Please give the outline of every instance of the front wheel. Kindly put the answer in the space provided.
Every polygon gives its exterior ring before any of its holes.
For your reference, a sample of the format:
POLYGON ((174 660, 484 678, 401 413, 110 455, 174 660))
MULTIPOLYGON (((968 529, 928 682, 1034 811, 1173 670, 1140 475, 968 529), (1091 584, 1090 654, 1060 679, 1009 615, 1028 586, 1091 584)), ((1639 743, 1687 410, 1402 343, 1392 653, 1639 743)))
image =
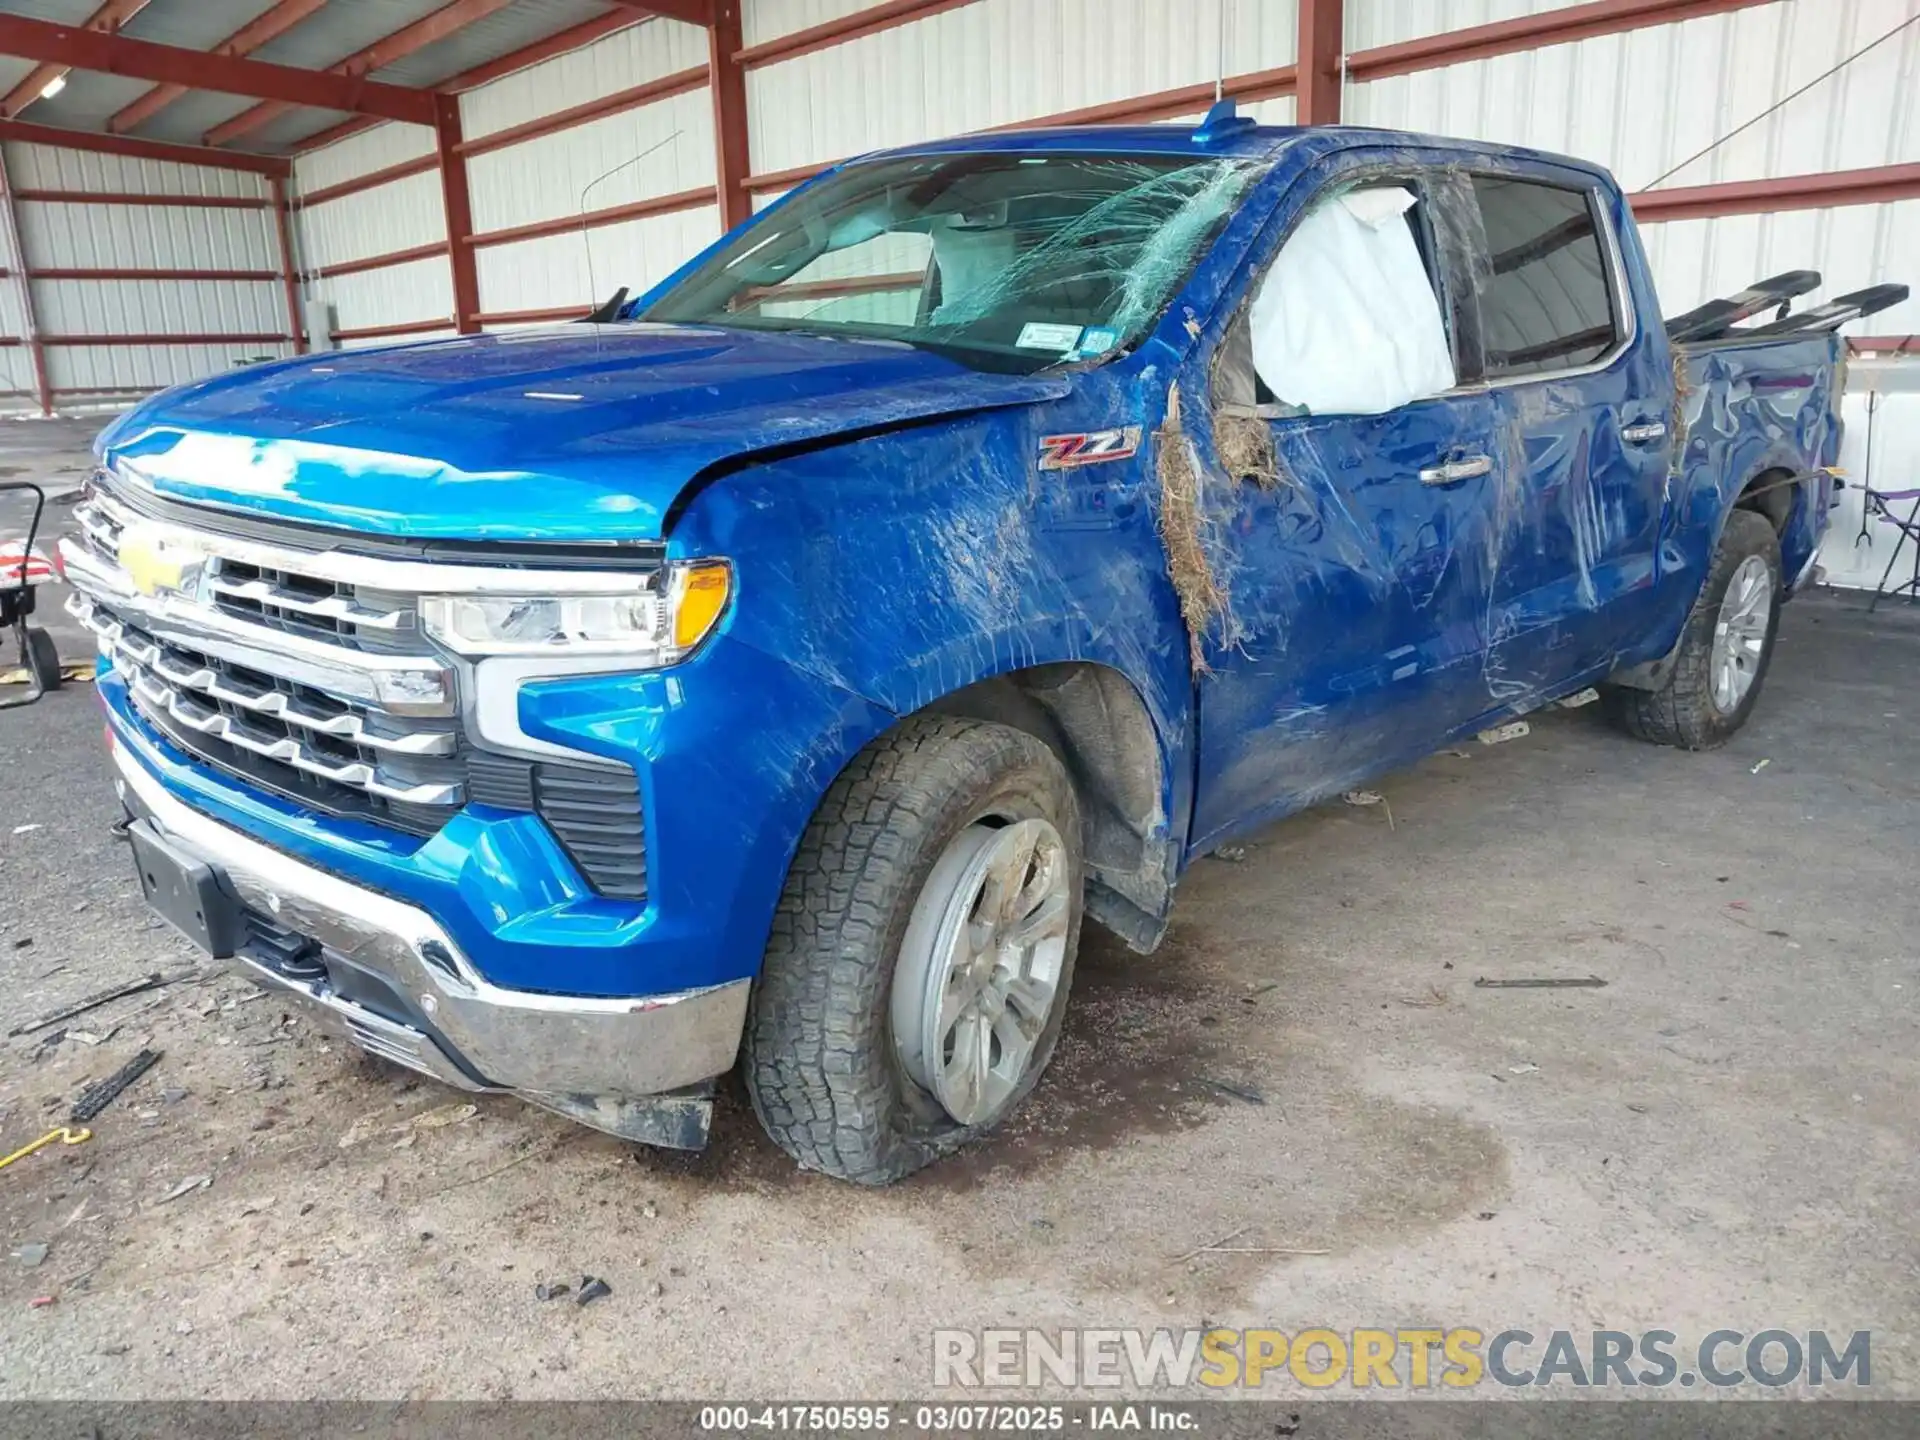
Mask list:
POLYGON ((1062 1025, 1082 916, 1082 858, 1079 810, 1071 780, 1046 744, 1011 727, 966 719, 925 717, 910 720, 866 748, 832 786, 808 828, 789 873, 750 1010, 743 1049, 746 1084, 756 1112, 771 1137, 803 1166, 859 1183, 883 1184, 909 1174, 999 1124, 1031 1091, 1052 1055, 1062 1025))
POLYGON ((1759 696, 1772 656, 1779 620, 1783 568, 1777 536, 1766 516, 1738 509, 1729 516, 1706 581, 1688 619, 1672 670, 1661 690, 1649 691, 1612 687, 1605 691, 1610 717, 1638 739, 1695 750, 1723 745, 1747 720, 1759 696))

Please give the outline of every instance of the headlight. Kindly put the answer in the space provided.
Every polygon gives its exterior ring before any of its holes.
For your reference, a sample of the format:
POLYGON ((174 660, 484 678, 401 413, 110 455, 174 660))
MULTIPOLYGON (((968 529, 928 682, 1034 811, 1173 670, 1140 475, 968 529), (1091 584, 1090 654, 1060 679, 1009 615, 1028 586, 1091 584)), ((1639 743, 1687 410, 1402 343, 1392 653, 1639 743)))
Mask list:
POLYGON ((675 663, 702 643, 724 612, 731 593, 731 569, 725 561, 702 561, 672 564, 654 575, 636 578, 631 593, 582 595, 547 594, 519 596, 423 596, 418 610, 426 633, 448 648, 467 656, 596 655, 631 657, 637 667, 652 668, 675 663))

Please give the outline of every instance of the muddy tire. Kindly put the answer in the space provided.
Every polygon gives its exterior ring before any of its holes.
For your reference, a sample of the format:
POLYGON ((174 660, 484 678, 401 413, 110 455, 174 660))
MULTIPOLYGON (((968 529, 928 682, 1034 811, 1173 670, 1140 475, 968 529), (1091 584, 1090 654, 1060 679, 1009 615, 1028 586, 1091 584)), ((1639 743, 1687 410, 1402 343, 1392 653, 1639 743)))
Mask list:
POLYGON ((876 1186, 901 1178, 990 1130, 1025 1099, 1052 1056, 1063 1019, 1082 916, 1082 838, 1077 800, 1063 765, 1043 742, 1007 726, 960 718, 912 718, 862 751, 836 780, 809 825, 790 870, 748 1012, 741 1066, 754 1110, 772 1139, 803 1167, 876 1186))
POLYGON ((1663 688, 1651 691, 1608 686, 1602 691, 1610 719, 1637 739, 1692 750, 1721 746, 1744 725, 1760 695, 1773 654, 1779 620, 1783 565, 1777 536, 1766 516, 1738 509, 1729 516, 1706 581, 1685 624, 1677 658, 1663 688))

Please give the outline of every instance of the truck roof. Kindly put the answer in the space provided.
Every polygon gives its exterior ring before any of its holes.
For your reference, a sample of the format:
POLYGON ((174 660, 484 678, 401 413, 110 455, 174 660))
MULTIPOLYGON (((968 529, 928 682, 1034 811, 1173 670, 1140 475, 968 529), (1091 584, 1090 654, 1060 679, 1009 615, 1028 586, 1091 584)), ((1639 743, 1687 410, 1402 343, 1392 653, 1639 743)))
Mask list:
POLYGON ((1088 125, 1026 128, 960 135, 872 152, 843 163, 852 164, 888 157, 953 153, 1025 153, 1101 151, 1121 153, 1273 158, 1300 142, 1313 140, 1315 153, 1388 143, 1443 147, 1490 158, 1532 160, 1580 169, 1610 181, 1608 171, 1591 161, 1520 146, 1354 125, 1300 127, 1244 125, 1207 139, 1196 139, 1199 125, 1162 123, 1134 125, 1088 125))

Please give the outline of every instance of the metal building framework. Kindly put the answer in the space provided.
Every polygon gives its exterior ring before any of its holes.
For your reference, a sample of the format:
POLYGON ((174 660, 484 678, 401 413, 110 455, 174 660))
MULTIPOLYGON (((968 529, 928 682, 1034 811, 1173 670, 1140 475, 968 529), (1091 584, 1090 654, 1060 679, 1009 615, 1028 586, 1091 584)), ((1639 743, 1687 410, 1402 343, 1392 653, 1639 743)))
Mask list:
MULTIPOLYGON (((121 28, 148 5, 167 6, 177 0, 104 0, 84 25, 68 26, 0 13, 0 53, 34 61, 36 67, 0 101, 0 139, 245 172, 265 181, 260 198, 13 189, 0 166, 0 221, 22 263, 16 201, 251 208, 272 211, 279 270, 23 268, 25 334, 0 338, 0 346, 30 346, 41 407, 50 412, 58 395, 47 381, 47 347, 125 344, 282 343, 304 351, 299 282, 445 256, 454 304, 451 317, 336 332, 340 339, 370 339, 448 329, 470 334, 490 324, 574 318, 585 306, 489 314, 482 310, 475 255, 481 248, 713 205, 727 229, 751 215, 754 196, 787 189, 825 166, 752 173, 748 129, 746 72, 975 4, 981 0, 890 0, 753 46, 743 44, 741 0, 604 0, 609 10, 425 89, 374 81, 369 76, 508 7, 512 0, 454 0, 321 71, 254 59, 253 53, 323 9, 328 0, 281 0, 206 51, 130 38, 121 28), (713 184, 571 216, 476 233, 466 168, 469 159, 704 87, 711 96, 715 141, 713 184), (291 237, 288 157, 233 149, 281 115, 303 106, 345 112, 350 118, 300 142, 300 154, 383 122, 429 126, 432 153, 310 192, 299 202, 309 206, 434 170, 439 176, 446 240, 299 273, 291 237), (84 335, 43 333, 35 323, 30 281, 59 279, 280 280, 285 290, 287 333, 248 335, 84 335), (708 62, 470 140, 463 133, 458 95, 656 16, 704 30, 708 62), (14 117, 67 70, 91 71, 151 82, 96 132, 50 127, 14 117), (209 90, 252 99, 255 104, 208 130, 198 146, 129 135, 189 92, 209 90)), ((1774 0, 1601 0, 1349 53, 1344 51, 1345 0, 1298 0, 1297 63, 1223 78, 1219 92, 1247 102, 1292 95, 1301 124, 1338 123, 1344 85, 1768 4, 1774 0)), ((1643 192, 1633 202, 1643 220, 1669 220, 1869 203, 1920 196, 1920 164, 1643 192)), ((1030 119, 1022 124, 1140 123, 1198 112, 1214 100, 1216 85, 1203 83, 1030 119)))

